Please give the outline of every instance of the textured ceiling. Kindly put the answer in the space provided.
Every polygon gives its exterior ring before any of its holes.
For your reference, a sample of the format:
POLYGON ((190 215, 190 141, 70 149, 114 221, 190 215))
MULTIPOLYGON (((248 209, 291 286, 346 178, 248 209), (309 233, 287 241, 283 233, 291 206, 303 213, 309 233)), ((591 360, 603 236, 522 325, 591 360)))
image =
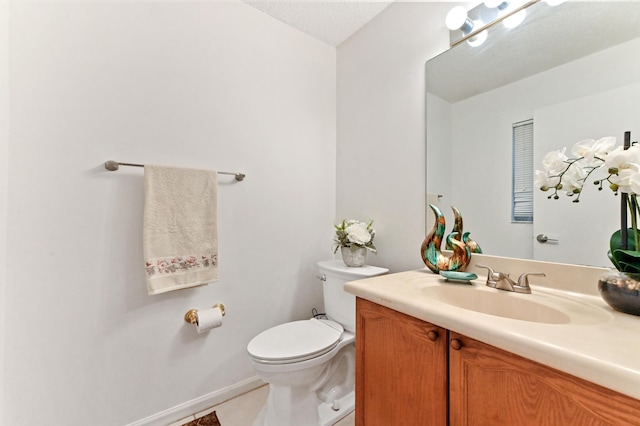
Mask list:
POLYGON ((339 1, 323 0, 242 0, 247 4, 332 46, 337 46, 353 34, 394 1, 375 1, 343 0, 339 1))
POLYGON ((455 102, 530 76, 618 44, 640 37, 640 1, 611 2, 567 2, 553 8, 541 3, 535 4, 529 9, 524 23, 512 30, 507 30, 501 24, 489 29, 489 37, 483 45, 475 48, 463 43, 428 61, 426 66, 428 91, 450 102, 455 102))

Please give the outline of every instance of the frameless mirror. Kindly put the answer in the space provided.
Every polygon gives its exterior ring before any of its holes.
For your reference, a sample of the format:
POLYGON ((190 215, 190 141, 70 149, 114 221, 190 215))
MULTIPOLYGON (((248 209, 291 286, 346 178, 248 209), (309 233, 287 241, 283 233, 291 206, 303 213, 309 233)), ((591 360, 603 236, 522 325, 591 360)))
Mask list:
MULTIPOLYGON (((428 61, 426 65, 427 106, 426 111, 426 204, 438 204, 447 217, 448 232, 454 222, 449 205, 458 208, 464 219, 464 228, 487 254, 564 263, 611 266, 606 254, 610 235, 619 227, 619 198, 607 189, 600 192, 593 184, 586 184, 578 205, 562 194, 561 200, 548 200, 547 194, 534 188, 533 222, 515 223, 511 221, 513 155, 512 142, 513 124, 533 119, 533 169, 540 169, 542 157, 549 151, 571 146, 579 140, 616 136, 620 145, 625 131, 630 131, 634 141, 640 139, 640 54, 640 2, 567 2, 555 7, 539 2, 529 7, 525 21, 518 27, 508 30, 499 24, 489 29, 489 36, 484 45, 472 47, 465 42, 428 61), (542 233, 550 240, 543 244, 535 238, 542 233)), ((428 232, 433 222, 433 213, 426 207, 428 232)))

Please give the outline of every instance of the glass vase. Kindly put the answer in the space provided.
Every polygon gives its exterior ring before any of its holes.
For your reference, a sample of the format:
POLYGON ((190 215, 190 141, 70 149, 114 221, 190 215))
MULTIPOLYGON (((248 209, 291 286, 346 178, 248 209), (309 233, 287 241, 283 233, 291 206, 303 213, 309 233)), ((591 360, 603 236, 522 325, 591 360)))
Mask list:
POLYGON ((640 316, 640 274, 630 273, 626 273, 615 270, 609 270, 599 279, 598 288, 601 296, 606 303, 615 310, 621 312, 633 315, 640 316))

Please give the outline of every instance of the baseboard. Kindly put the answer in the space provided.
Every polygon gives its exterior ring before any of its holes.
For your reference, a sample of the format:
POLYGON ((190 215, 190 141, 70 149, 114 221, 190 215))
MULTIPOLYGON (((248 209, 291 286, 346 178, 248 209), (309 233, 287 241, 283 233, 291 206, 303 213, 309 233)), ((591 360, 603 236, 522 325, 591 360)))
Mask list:
POLYGON ((165 426, 171 423, 216 405, 264 385, 264 382, 256 375, 242 381, 178 405, 127 425, 128 426, 165 426))

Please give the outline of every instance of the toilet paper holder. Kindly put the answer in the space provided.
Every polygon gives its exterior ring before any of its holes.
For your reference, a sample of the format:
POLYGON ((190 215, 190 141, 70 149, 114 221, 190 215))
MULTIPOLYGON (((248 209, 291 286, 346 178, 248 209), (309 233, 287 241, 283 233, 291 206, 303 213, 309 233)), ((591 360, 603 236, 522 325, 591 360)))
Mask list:
MULTIPOLYGON (((196 325, 198 321, 198 317, 197 316, 198 310, 196 309, 191 309, 185 314, 184 318, 186 322, 191 324, 196 325)), ((214 307, 211 308, 219 308, 221 312, 222 316, 225 316, 225 308, 223 304, 219 303, 212 306, 214 307)))

